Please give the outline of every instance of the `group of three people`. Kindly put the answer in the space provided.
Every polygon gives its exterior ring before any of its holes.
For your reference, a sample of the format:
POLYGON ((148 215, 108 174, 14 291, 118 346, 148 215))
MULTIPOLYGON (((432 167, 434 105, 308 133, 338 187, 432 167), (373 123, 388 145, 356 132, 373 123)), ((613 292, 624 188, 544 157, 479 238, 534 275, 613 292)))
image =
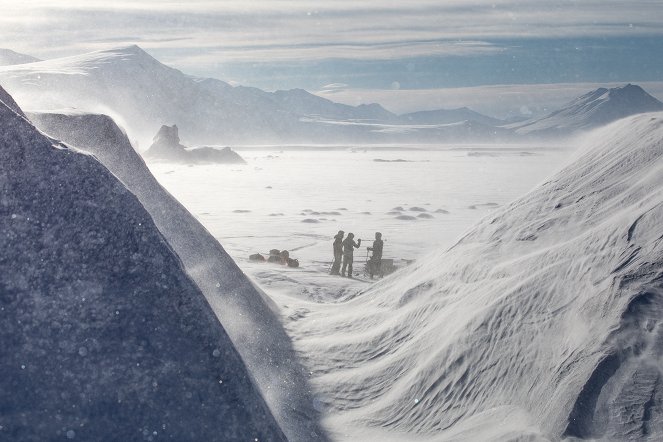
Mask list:
MULTIPOLYGON (((334 236, 333 249, 334 261, 331 268, 330 274, 335 275, 340 275, 345 277, 347 272, 347 278, 353 278, 353 257, 354 249, 361 247, 361 238, 354 242, 354 233, 348 233, 347 237, 343 240, 344 231, 340 231, 334 236)), ((375 240, 372 247, 368 247, 368 250, 373 252, 368 267, 369 273, 372 279, 374 274, 379 274, 383 248, 382 234, 379 232, 375 232, 375 240)))

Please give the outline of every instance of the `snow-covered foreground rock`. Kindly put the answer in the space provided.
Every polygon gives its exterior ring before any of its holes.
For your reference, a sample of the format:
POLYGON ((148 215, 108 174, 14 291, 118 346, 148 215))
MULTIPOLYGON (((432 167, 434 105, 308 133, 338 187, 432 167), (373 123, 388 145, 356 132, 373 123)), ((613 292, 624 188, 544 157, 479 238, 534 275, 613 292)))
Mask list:
POLYGON ((326 423, 338 439, 360 440, 389 439, 490 440, 584 438, 603 438, 607 440, 660 440, 663 436, 663 229, 663 113, 629 117, 592 134, 579 158, 538 188, 483 220, 447 252, 435 254, 341 302, 327 305, 284 298, 279 302, 291 305, 288 327, 312 374, 320 405, 326 407, 326 423))
POLYGON ((290 441, 326 440, 318 424, 318 417, 309 390, 307 378, 293 350, 291 342, 272 307, 272 302, 250 282, 223 248, 189 212, 158 184, 139 155, 135 152, 126 136, 111 118, 104 115, 32 113, 28 115, 42 131, 92 153, 133 192, 150 214, 156 226, 182 261, 187 272, 205 296, 242 357, 276 419, 290 441))
POLYGON ((7 94, 0 88, 0 292, 0 439, 5 440, 196 440, 281 440, 285 439, 235 348, 206 299, 186 273, 181 262, 136 197, 92 156, 76 151, 44 136, 25 119, 7 94))

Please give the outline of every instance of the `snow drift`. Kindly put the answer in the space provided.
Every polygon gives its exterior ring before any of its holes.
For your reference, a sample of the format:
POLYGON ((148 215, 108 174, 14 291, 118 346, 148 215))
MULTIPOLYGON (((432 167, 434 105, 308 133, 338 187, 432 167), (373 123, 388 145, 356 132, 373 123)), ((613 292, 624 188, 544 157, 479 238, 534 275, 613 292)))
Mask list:
POLYGON ((134 193, 153 218, 154 223, 180 258, 187 272, 205 296, 241 355, 281 427, 290 441, 326 440, 318 424, 318 412, 314 409, 307 378, 293 350, 291 342, 272 307, 272 303, 262 292, 255 288, 222 247, 192 215, 158 184, 139 155, 135 152, 126 136, 110 117, 104 115, 31 113, 30 117, 41 130, 74 146, 80 146, 93 154, 134 193))
POLYGON ((186 274, 180 261, 135 196, 90 155, 83 154, 42 135, 13 106, 5 92, 0 88, 0 284, 0 436, 4 440, 60 440, 78 438, 85 440, 127 440, 163 438, 174 440, 286 439, 273 418, 240 357, 202 293, 186 274))
POLYGON ((401 439, 417 436, 442 440, 488 440, 584 438, 604 438, 610 440, 660 440, 663 436, 663 230, 663 114, 646 114, 622 120, 593 134, 579 158, 535 190, 484 219, 448 251, 438 253, 338 304, 311 307, 292 313, 289 328, 313 375, 312 381, 328 411, 327 423, 339 439, 389 437, 369 431, 388 430, 401 439))

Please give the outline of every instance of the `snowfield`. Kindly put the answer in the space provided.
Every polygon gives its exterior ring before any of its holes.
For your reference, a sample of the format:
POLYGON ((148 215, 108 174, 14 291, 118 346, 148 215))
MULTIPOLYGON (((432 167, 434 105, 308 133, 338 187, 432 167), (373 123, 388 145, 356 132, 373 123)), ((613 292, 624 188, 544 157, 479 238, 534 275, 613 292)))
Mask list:
MULTIPOLYGON (((73 411, 63 414, 68 426, 57 423, 59 397, 77 407, 110 394, 122 381, 139 387, 135 403, 148 403, 152 408, 111 406, 136 428, 145 415, 177 402, 184 426, 194 425, 196 401, 178 404, 176 395, 203 397, 229 419, 251 423, 251 432, 265 439, 324 440, 327 431, 333 440, 662 440, 663 429, 663 113, 649 113, 622 119, 587 135, 574 159, 552 177, 510 203, 520 187, 495 180, 488 165, 503 164, 511 181, 539 182, 545 171, 555 169, 562 151, 541 149, 472 147, 434 152, 365 150, 313 152, 320 164, 307 169, 288 162, 292 152, 242 154, 249 164, 237 166, 150 165, 157 178, 182 204, 160 186, 117 125, 104 115, 28 114, 38 128, 77 147, 62 146, 34 130, 12 99, 0 89, 0 141, 5 157, 1 168, 3 248, 11 259, 0 260, 4 301, 2 323, 3 404, 10 404, 10 416, 28 412, 31 422, 40 422, 42 405, 55 418, 33 428, 34 439, 81 425, 81 415, 73 411), (366 238, 386 226, 386 250, 401 256, 426 247, 436 250, 376 284, 327 276, 330 238, 340 227, 366 238), (276 247, 296 252, 303 262, 297 270, 247 262, 246 255, 276 247), (108 323, 113 331, 128 328, 155 346, 118 342, 103 333, 108 323), (185 371, 186 389, 158 368, 163 353, 185 371), (177 385, 166 399, 150 394, 151 376, 160 375, 177 385), (239 375, 217 396, 215 370, 239 375), (105 378, 93 374, 108 363, 106 354, 123 362, 105 378), (224 358, 209 357, 210 340, 222 342, 224 358), (58 381, 65 378, 79 395, 61 396, 58 381), (50 396, 21 395, 41 382, 50 396), (119 326, 102 314, 121 312, 119 326), (320 202, 320 187, 333 197, 320 202), (113 264, 128 269, 120 278, 113 264), (105 167, 77 148, 92 152, 105 167), (448 247, 450 234, 463 236, 448 247), (471 220, 476 223, 470 230, 459 228, 471 220), (104 351, 117 345, 131 351, 104 351), (404 194, 422 199, 402 201, 404 194), (211 235, 221 239, 228 252, 211 235)), ((106 428, 107 421, 84 421, 90 431, 106 428)), ((212 423, 200 428, 202 439, 216 431, 212 423)), ((238 438, 241 427, 229 426, 228 439, 238 438)), ((1 422, 0 432, 12 425, 10 419, 1 422)), ((183 438, 177 426, 172 437, 183 438)))
POLYGON ((340 440, 406 439, 465 440, 557 440, 568 437, 614 440, 659 440, 663 437, 662 330, 663 286, 663 114, 646 114, 622 120, 594 133, 584 146, 582 155, 555 176, 525 196, 493 212, 447 251, 433 254, 410 267, 340 302, 323 304, 280 295, 279 303, 286 306, 287 327, 311 372, 317 398, 333 436, 340 440))

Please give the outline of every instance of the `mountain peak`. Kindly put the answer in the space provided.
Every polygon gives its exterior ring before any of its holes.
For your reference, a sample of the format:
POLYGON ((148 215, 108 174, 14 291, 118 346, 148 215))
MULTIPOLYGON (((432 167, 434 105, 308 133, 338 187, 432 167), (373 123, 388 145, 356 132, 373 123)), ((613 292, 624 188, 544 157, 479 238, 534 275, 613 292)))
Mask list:
POLYGON ((132 45, 120 46, 112 48, 101 50, 96 53, 103 54, 107 54, 115 56, 119 55, 124 56, 129 56, 142 59, 146 59, 153 60, 159 62, 147 52, 143 49, 137 45, 133 44, 132 45))
POLYGON ((111 51, 116 52, 120 52, 129 54, 144 55, 149 55, 147 52, 137 45, 135 44, 125 46, 121 46, 111 49, 111 51))
POLYGON ((41 61, 41 60, 35 57, 25 54, 19 53, 9 49, 0 48, 0 66, 23 64, 41 61))
POLYGON ((517 133, 535 133, 548 135, 563 133, 567 134, 580 130, 587 130, 602 126, 628 116, 648 112, 663 111, 663 103, 649 94, 641 87, 630 83, 623 86, 611 88, 602 87, 592 91, 573 100, 564 107, 541 119, 525 123, 517 128, 517 133))

